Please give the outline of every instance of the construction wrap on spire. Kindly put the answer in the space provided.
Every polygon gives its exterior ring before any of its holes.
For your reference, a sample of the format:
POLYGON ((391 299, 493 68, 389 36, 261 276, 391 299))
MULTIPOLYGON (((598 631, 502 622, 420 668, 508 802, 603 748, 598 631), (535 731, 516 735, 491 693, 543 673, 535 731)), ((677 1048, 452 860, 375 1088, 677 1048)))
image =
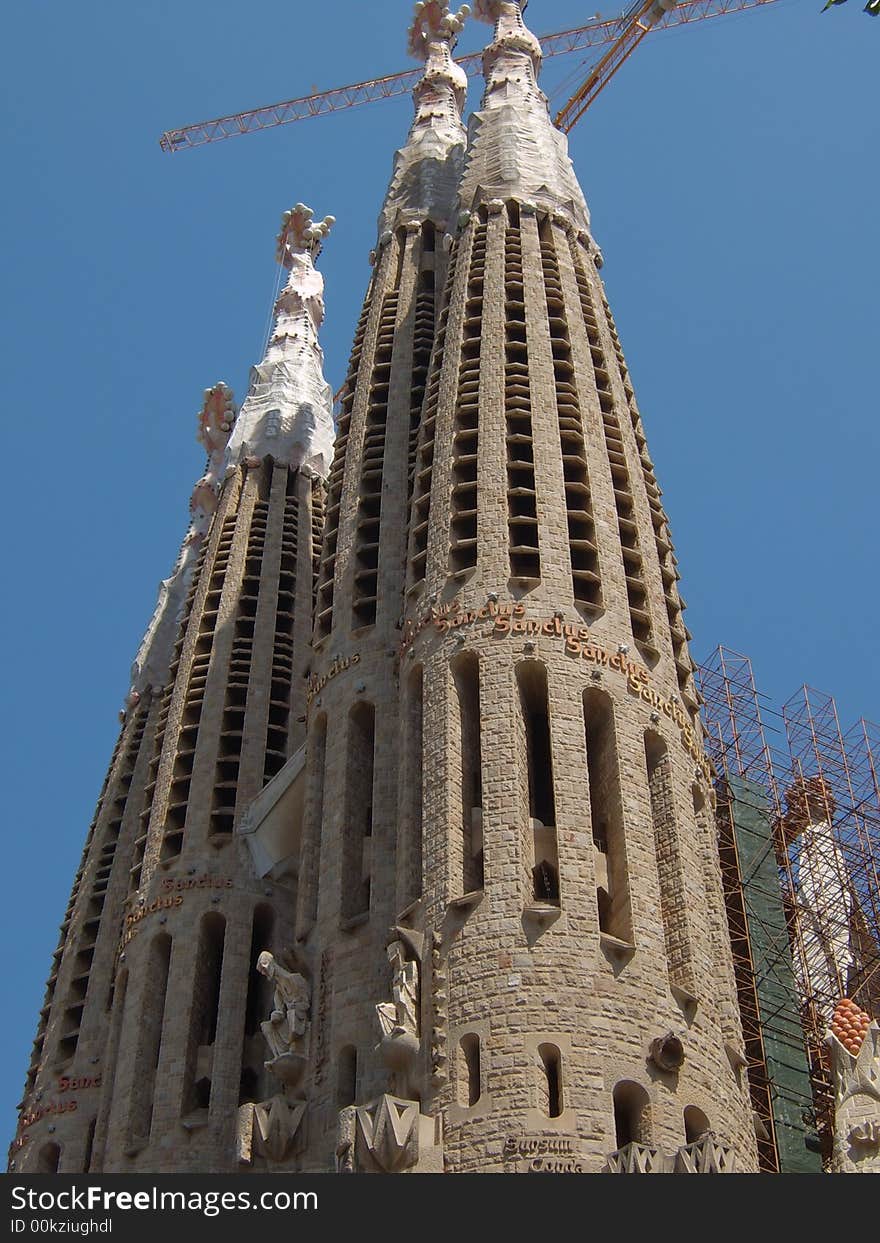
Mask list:
POLYGON ((323 375, 323 354, 318 341, 318 331, 324 319, 323 278, 313 265, 323 241, 335 221, 330 215, 320 222, 314 221, 311 209, 300 203, 283 215, 277 253, 278 262, 290 272, 288 282, 275 303, 275 325, 264 360, 252 369, 250 387, 228 447, 226 462, 227 475, 247 458, 271 456, 276 461, 324 478, 328 475, 333 449, 332 390, 323 375))
POLYGON ((483 53, 486 86, 481 108, 470 117, 468 155, 459 195, 461 210, 472 210, 479 201, 495 198, 512 198, 539 203, 568 214, 577 228, 589 231, 589 212, 568 153, 567 138, 552 126, 546 97, 537 85, 543 53, 538 39, 525 25, 522 14, 525 5, 509 0, 476 0, 474 14, 478 20, 495 25, 493 40, 483 53))
POLYGON ((415 6, 414 19, 409 31, 408 50, 415 58, 425 61, 425 71, 413 90, 416 113, 406 144, 396 152, 391 182, 379 219, 379 240, 382 244, 400 223, 412 220, 431 220, 439 226, 445 225, 453 210, 463 167, 467 136, 462 117, 467 87, 467 75, 452 58, 452 51, 470 10, 466 4, 454 15, 445 0, 421 0, 415 6))
POLYGON ((193 570, 216 507, 223 468, 225 451, 236 419, 236 410, 232 392, 223 381, 205 390, 203 406, 199 412, 197 438, 208 454, 207 470, 194 487, 190 502, 191 524, 171 575, 160 583, 157 605, 132 666, 130 691, 126 703, 127 709, 136 706, 145 691, 164 687, 169 675, 173 648, 192 578, 193 570))

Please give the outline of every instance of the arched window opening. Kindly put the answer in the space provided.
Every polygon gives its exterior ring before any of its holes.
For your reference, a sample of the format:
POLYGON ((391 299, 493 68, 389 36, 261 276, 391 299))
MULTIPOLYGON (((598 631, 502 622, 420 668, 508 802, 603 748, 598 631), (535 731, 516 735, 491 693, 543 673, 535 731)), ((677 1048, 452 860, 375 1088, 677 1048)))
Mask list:
POLYGON ((615 1086, 613 1094, 614 1117, 617 1149, 622 1148, 630 1143, 650 1144, 651 1138, 650 1100, 646 1090, 639 1084, 629 1081, 622 1081, 615 1086))
POLYGON ((407 685, 407 706, 405 718, 404 757, 405 769, 404 802, 405 812, 401 829, 399 874, 401 886, 401 908, 418 899, 422 891, 423 749, 423 672, 420 666, 411 672, 407 685))
POLYGON ((688 1106, 683 1111, 686 1144, 697 1142, 706 1132, 712 1129, 706 1114, 696 1106, 688 1106))
POLYGON ((480 1038, 476 1033, 466 1033, 459 1041, 460 1057, 459 1061, 458 1092, 459 1103, 463 1106, 471 1107, 477 1104, 482 1094, 481 1078, 480 1038))
POLYGON ((342 1108, 356 1104, 357 1076, 357 1050, 355 1046, 349 1045, 340 1049, 338 1057, 337 1086, 337 1107, 342 1108))
POLYGON ((36 1172, 43 1174, 54 1174, 58 1172, 61 1150, 60 1146, 56 1143, 48 1143, 43 1145, 39 1152, 36 1172))
POLYGON ((321 835, 324 806, 327 723, 327 715, 322 712, 317 715, 312 723, 308 741, 307 758, 307 787, 303 829, 302 859, 299 881, 298 910, 298 935, 304 935, 313 925, 317 917, 318 887, 321 835))
POLYGON ((559 1117, 563 1111, 563 1099, 561 1053, 557 1046, 547 1043, 542 1043, 537 1050, 540 1060, 543 1077, 541 1096, 544 1113, 551 1118, 559 1117))
POLYGON ((527 742, 530 816, 539 820, 546 826, 554 826, 556 822, 546 668, 536 660, 517 664, 516 674, 526 731, 527 742))
POLYGON ((484 883, 482 792, 481 742, 480 737, 480 689, 478 659, 473 653, 465 653, 453 665, 453 677, 459 705, 462 813, 462 894, 482 890, 484 883))
POLYGON ((171 954, 171 937, 166 933, 159 933, 151 944, 146 976, 135 1061, 129 1128, 131 1142, 136 1144, 148 1141, 152 1123, 155 1080, 159 1061, 171 954))
POLYGON ((606 693, 591 688, 585 691, 583 699, 587 758, 587 770, 600 931, 631 944, 633 936, 621 790, 612 702, 606 693))
POLYGON ((245 1036, 243 1048, 239 1104, 258 1100, 265 1075, 264 1062, 266 1055, 265 1043, 259 1026, 268 1016, 272 1008, 273 983, 255 968, 260 953, 272 947, 274 916, 273 909, 264 903, 254 908, 251 941, 248 962, 247 991, 245 1014, 245 1036))
POLYGON ((347 772, 343 853, 343 885, 341 911, 343 921, 356 919, 369 913, 371 890, 371 843, 373 822, 374 749, 375 745, 375 710, 372 704, 362 701, 354 705, 348 717, 347 772))
POLYGON ((196 960, 189 1034, 187 1044, 182 1113, 186 1116, 195 1110, 207 1110, 211 1104, 212 1080, 209 1073, 199 1073, 204 1066, 211 1066, 212 1060, 207 1054, 216 1041, 226 923, 225 918, 216 911, 204 914, 201 920, 196 960))
POLYGON ((88 1173, 91 1164, 97 1121, 97 1117, 91 1119, 88 1127, 83 1162, 83 1172, 88 1173))
POLYGON ((652 730, 645 734, 645 757, 660 891, 661 909, 669 983, 673 988, 694 996, 695 984, 688 916, 680 898, 685 889, 680 853, 671 767, 667 744, 661 736, 652 730))
POLYGON ((260 1033, 260 1023, 267 1015, 272 998, 272 982, 255 968, 260 952, 271 949, 274 920, 274 912, 267 904, 260 904, 254 909, 252 927, 252 933, 249 957, 248 984, 246 1004, 245 1033, 248 1038, 260 1033))
POLYGON ((559 904, 559 873, 548 693, 546 668, 537 661, 525 661, 516 666, 516 675, 525 732, 528 776, 528 792, 533 854, 532 876, 533 896, 536 901, 559 904))

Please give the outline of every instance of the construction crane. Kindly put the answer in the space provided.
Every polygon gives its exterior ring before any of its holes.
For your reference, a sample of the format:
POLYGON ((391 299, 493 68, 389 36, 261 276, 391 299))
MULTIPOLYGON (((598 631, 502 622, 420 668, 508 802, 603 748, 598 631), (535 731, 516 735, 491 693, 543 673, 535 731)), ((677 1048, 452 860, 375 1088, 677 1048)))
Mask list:
MULTIPOLYGON (((646 34, 653 31, 774 4, 778 0, 680 0, 639 0, 621 16, 610 19, 596 19, 580 27, 541 36, 544 58, 605 46, 609 48, 591 70, 584 84, 560 112, 554 122, 568 133, 646 34)), ((172 153, 239 135, 262 130, 405 94, 415 85, 424 70, 420 67, 320 92, 164 132, 159 141, 163 152, 172 153)), ((461 57, 458 62, 472 78, 481 73, 482 52, 461 57)))

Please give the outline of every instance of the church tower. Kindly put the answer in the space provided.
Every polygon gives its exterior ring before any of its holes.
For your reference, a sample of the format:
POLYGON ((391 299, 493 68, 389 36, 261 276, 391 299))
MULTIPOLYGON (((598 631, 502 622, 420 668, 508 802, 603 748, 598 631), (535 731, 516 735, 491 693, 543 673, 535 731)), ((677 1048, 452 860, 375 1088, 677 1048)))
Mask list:
POLYGON ((629 376, 598 271, 601 259, 563 135, 554 130, 537 79, 542 52, 515 2, 482 0, 474 14, 495 28, 484 55, 485 95, 472 119, 455 210, 430 262, 423 220, 403 221, 385 242, 359 331, 333 474, 316 629, 316 663, 328 679, 309 706, 312 795, 306 840, 320 843, 297 926, 317 980, 309 1110, 313 1121, 303 1169, 328 1169, 334 1115, 338 1113, 336 1167, 356 1171, 647 1171, 755 1168, 755 1150, 712 819, 711 771, 704 757, 674 553, 629 376), (421 411, 410 420, 398 381, 411 363, 406 315, 418 317, 418 244, 421 268, 443 277, 444 289, 421 411), (412 426, 402 631, 394 630, 400 598, 404 440, 412 426))
POLYGON ((431 0, 417 4, 409 48, 423 63, 410 135, 396 156, 340 406, 332 463, 331 400, 318 343, 323 283, 313 263, 328 228, 300 204, 285 217, 278 256, 291 275, 277 303, 275 332, 238 417, 224 385, 209 391, 201 423, 210 465, 194 496, 194 526, 141 650, 121 738, 63 937, 56 992, 30 1082, 15 1168, 136 1172, 719 1172, 756 1169, 756 1152, 715 836, 710 766, 704 755, 675 556, 629 375, 599 275, 601 258, 564 137, 553 128, 538 80, 542 51, 515 0, 476 0, 474 17, 491 25, 482 104, 464 129, 465 74, 452 55, 467 10, 431 0), (95 1080, 88 1110, 39 1114, 60 1071, 95 1080), (96 925, 93 896, 109 874, 111 901, 96 925), (81 1019, 80 1045, 69 1046, 73 1010, 81 1019), (101 987, 87 977, 93 951, 101 987))
POLYGON ((281 886, 256 876, 248 852, 232 832, 236 819, 299 747, 304 733, 305 691, 324 490, 332 448, 332 393, 324 378, 317 332, 323 318, 323 281, 313 262, 330 227, 300 204, 284 216, 277 257, 290 276, 276 303, 275 329, 238 417, 225 384, 208 391, 199 422, 201 439, 209 453, 208 469, 192 495, 193 523, 173 575, 161 588, 159 604, 136 660, 121 735, 68 910, 12 1155, 18 1170, 161 1172, 235 1170, 237 1109, 262 1094, 265 1053, 258 1022, 266 985, 251 966, 268 944, 293 940, 293 915, 281 886))

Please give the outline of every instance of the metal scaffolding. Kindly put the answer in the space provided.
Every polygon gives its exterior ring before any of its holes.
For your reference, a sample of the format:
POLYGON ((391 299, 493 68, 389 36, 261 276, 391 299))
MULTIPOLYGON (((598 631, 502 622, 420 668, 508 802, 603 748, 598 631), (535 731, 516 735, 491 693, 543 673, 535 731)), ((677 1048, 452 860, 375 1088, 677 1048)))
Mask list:
POLYGON ((717 770, 719 846, 762 1168, 768 1170, 809 1169, 810 1151, 820 1152, 826 1165, 831 1151, 834 1097, 825 1035, 836 1003, 846 995, 876 1018, 880 1011, 880 727, 862 719, 843 733, 833 697, 804 686, 777 711, 757 690, 749 658, 720 647, 697 672, 709 753, 717 770))

